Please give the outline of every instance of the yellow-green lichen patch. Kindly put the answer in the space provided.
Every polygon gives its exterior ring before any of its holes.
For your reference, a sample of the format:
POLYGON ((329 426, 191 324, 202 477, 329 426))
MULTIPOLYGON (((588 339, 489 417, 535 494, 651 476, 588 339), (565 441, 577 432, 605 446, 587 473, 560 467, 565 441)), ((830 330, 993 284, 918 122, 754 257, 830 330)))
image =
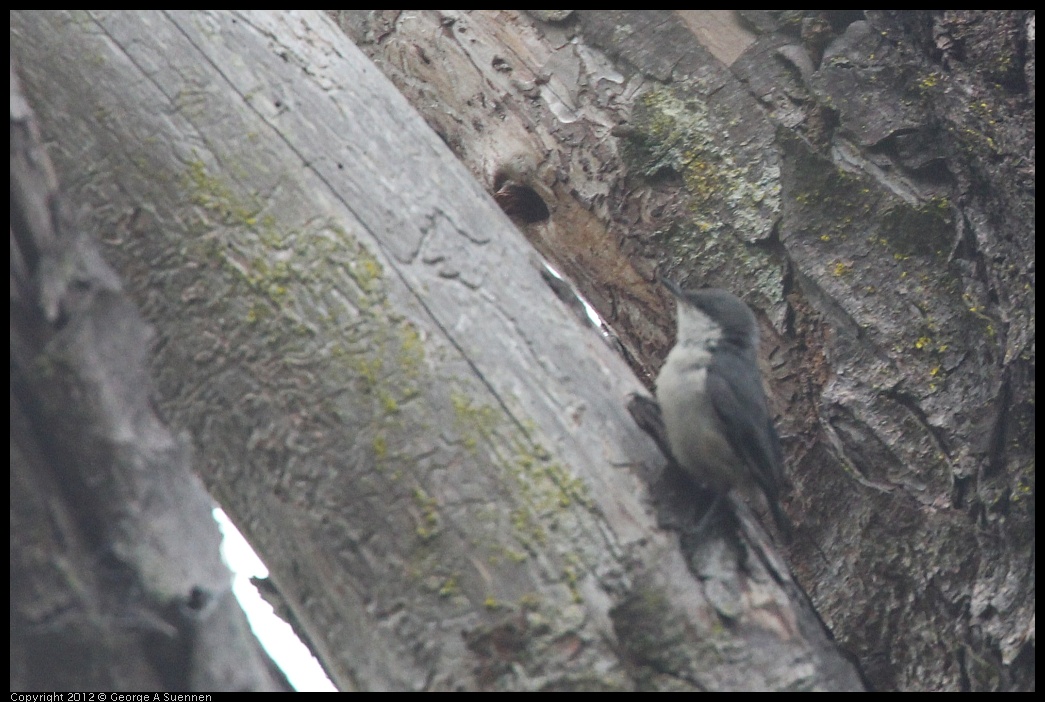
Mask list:
POLYGON ((212 309, 202 315, 223 325, 219 334, 234 356, 247 355, 246 366, 258 382, 282 389, 280 402, 306 407, 306 416, 323 415, 329 423, 346 427, 345 436, 371 437, 357 443, 370 449, 376 466, 396 455, 408 432, 403 417, 404 405, 419 395, 426 371, 423 339, 412 322, 389 310, 384 287, 385 271, 381 261, 337 219, 296 212, 292 205, 281 206, 228 180, 211 175, 198 157, 188 164, 182 179, 193 214, 188 224, 189 242, 180 249, 187 258, 184 269, 203 268, 220 274, 198 301, 212 309))
POLYGON ((234 190, 229 184, 214 176, 209 175, 205 164, 198 157, 189 161, 185 179, 190 201, 204 212, 216 224, 228 227, 255 227, 258 222, 258 216, 262 209, 260 201, 237 196, 234 190))
POLYGON ((437 593, 442 597, 446 598, 455 596, 460 594, 460 588, 457 576, 448 576, 443 582, 437 593))
POLYGON ((916 84, 919 89, 925 92, 930 92, 935 88, 936 88, 940 81, 940 75, 936 72, 932 72, 925 75, 916 81, 916 84))
POLYGON ((419 513, 418 523, 416 529, 416 534, 423 540, 429 540, 437 535, 440 522, 437 501, 422 488, 418 486, 413 491, 413 498, 414 504, 419 513))
POLYGON ((450 398, 454 414, 453 423, 461 438, 464 446, 472 451, 476 450, 482 440, 491 436, 494 431, 500 424, 499 413, 490 406, 478 406, 472 403, 471 399, 463 393, 452 392, 450 398))
POLYGON ((671 258, 669 267, 695 271, 698 275, 726 271, 739 278, 766 281, 766 298, 773 299, 781 284, 781 274, 766 250, 749 246, 745 242, 768 238, 780 213, 780 174, 778 166, 740 156, 742 149, 730 140, 730 127, 710 111, 706 103, 698 98, 684 99, 667 87, 650 91, 636 101, 633 116, 633 129, 625 143, 625 157, 632 169, 651 181, 676 178, 681 182, 680 195, 685 201, 684 213, 654 235, 671 258))
POLYGON ((730 215, 730 225, 741 231, 765 232, 771 225, 766 213, 777 214, 780 208, 779 171, 775 168, 737 163, 734 146, 729 143, 728 130, 711 115, 705 103, 698 99, 684 100, 666 87, 646 93, 637 103, 634 118, 636 128, 625 153, 633 167, 651 179, 672 172, 682 179, 689 200, 688 209, 692 215, 691 224, 700 234, 722 230, 724 223, 718 215, 727 210, 730 215))
POLYGON ((388 449, 386 436, 382 433, 378 433, 374 435, 372 443, 375 456, 379 462, 387 457, 388 449))
MULTIPOLYGON (((456 393, 451 396, 455 414, 455 425, 462 443, 470 452, 491 457, 501 465, 511 479, 511 498, 505 498, 514 504, 505 526, 509 528, 507 535, 517 547, 504 544, 505 535, 493 533, 499 543, 483 543, 491 561, 500 562, 505 558, 513 562, 520 562, 550 544, 552 531, 577 529, 581 513, 593 510, 593 503, 583 482, 571 474, 561 463, 554 461, 546 450, 534 441, 514 422, 508 420, 502 409, 473 403, 465 394, 456 393)), ((576 595, 575 582, 582 560, 577 554, 563 552, 563 557, 577 565, 570 571, 569 567, 562 571, 563 577, 569 572, 574 573, 574 586, 569 590, 576 595)))
POLYGON ((523 595, 518 602, 519 608, 524 611, 537 612, 540 607, 542 599, 539 594, 532 592, 523 595))

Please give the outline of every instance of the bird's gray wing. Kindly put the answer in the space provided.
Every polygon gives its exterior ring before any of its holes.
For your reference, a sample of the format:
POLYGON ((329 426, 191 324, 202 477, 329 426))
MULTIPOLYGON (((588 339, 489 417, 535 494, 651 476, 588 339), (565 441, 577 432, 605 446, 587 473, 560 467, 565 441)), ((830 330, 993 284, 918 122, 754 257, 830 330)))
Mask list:
POLYGON ((746 462, 756 482, 771 502, 775 502, 779 494, 783 477, 783 459, 778 437, 769 414, 757 367, 752 361, 733 354, 719 353, 709 368, 707 379, 707 392, 730 445, 736 454, 746 462))

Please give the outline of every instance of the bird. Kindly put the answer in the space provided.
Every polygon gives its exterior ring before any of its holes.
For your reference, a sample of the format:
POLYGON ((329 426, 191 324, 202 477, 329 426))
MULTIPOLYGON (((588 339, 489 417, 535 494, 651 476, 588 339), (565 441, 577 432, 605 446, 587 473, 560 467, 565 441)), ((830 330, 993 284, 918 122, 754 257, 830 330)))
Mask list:
POLYGON ((755 316, 746 303, 726 290, 711 288, 684 291, 677 283, 662 277, 661 282, 677 300, 677 339, 657 377, 655 393, 673 460, 690 479, 718 494, 705 519, 712 514, 732 488, 749 497, 761 491, 784 537, 790 538, 791 525, 778 503, 784 480, 784 463, 780 442, 769 409, 757 362, 758 330, 755 316))

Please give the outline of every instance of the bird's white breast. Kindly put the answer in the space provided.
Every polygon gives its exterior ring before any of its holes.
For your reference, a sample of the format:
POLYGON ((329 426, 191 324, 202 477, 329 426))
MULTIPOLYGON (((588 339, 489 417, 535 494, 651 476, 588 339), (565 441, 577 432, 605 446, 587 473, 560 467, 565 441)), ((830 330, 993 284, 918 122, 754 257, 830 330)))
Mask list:
POLYGON ((728 444, 723 428, 707 391, 707 376, 720 329, 701 313, 679 309, 680 338, 687 339, 688 343, 677 344, 669 354, 657 378, 656 393, 669 443, 676 461, 693 479, 711 488, 720 490, 730 487, 736 480, 737 471, 742 470, 735 453, 728 444))

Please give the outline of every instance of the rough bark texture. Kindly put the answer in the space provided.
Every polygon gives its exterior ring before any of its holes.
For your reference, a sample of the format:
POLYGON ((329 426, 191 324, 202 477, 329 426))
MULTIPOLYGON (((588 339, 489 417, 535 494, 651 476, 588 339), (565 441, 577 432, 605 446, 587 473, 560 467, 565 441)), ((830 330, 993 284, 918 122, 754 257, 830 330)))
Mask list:
MULTIPOLYGON (((556 298, 544 281, 530 246, 396 90, 325 16, 311 13, 19 13, 12 16, 12 41, 71 199, 85 206, 84 228, 99 235, 158 334, 154 365, 167 413, 192 434, 204 480, 269 564, 273 582, 341 688, 855 688, 859 684, 750 513, 738 503, 739 523, 719 523, 696 540, 687 492, 651 502, 647 488, 664 462, 623 409, 626 396, 641 387, 618 355, 556 298)), ((525 215, 536 203, 507 176, 503 198, 525 215)))
POLYGON ((648 381, 671 341, 669 306, 652 282, 654 270, 738 291, 761 312, 763 342, 794 488, 787 508, 801 530, 789 557, 835 635, 857 655, 872 685, 884 689, 1032 689, 1034 677, 1034 13, 1029 11, 749 12, 729 19, 706 12, 336 12, 340 25, 365 49, 524 230, 536 247, 573 281, 613 329, 633 364, 648 381))
POLYGON ((188 441, 174 437, 154 410, 153 385, 148 374, 151 333, 92 238, 69 223, 36 122, 11 66, 11 454, 10 477, 11 541, 11 690, 16 691, 128 691, 286 690, 289 686, 260 650, 231 591, 231 577, 217 553, 220 538, 208 494, 190 468, 188 441))

